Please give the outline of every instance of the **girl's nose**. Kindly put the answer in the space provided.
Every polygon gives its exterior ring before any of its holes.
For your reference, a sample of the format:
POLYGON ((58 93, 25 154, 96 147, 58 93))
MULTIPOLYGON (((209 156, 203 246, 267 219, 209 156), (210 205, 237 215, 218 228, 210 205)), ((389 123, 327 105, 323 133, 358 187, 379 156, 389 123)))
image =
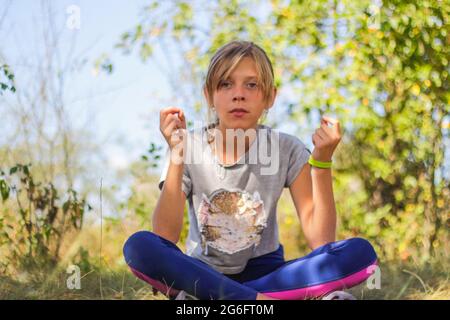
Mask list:
POLYGON ((245 99, 245 97, 243 95, 235 94, 233 98, 233 101, 244 101, 245 99))
POLYGON ((243 86, 237 85, 233 88, 233 100, 241 101, 239 100, 245 100, 245 88, 243 86))

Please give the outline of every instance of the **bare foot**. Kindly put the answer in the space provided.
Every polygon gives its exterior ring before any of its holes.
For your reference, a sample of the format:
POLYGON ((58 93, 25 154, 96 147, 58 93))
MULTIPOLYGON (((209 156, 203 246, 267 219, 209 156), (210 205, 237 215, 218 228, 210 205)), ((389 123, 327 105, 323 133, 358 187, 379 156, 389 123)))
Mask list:
POLYGON ((273 298, 263 294, 259 293, 258 292, 256 299, 257 300, 279 300, 277 299, 273 298))

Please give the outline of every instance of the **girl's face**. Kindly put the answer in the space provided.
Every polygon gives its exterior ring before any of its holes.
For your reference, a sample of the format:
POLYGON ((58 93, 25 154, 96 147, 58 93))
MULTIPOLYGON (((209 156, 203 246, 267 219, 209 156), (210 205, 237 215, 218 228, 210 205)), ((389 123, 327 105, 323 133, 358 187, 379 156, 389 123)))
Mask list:
POLYGON ((256 128, 259 119, 265 109, 269 109, 273 104, 275 98, 276 90, 274 90, 273 99, 268 102, 263 100, 263 93, 258 84, 256 65, 252 58, 244 57, 231 74, 229 78, 221 81, 218 88, 214 93, 213 98, 213 103, 219 119, 219 126, 223 129, 243 129, 256 128))

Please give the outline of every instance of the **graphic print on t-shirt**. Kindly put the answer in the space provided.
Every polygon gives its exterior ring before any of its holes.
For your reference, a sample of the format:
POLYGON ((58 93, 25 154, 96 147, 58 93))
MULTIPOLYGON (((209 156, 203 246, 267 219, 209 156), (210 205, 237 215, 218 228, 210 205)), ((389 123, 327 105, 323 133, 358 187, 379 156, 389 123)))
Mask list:
POLYGON ((256 190, 253 194, 237 189, 231 191, 223 189, 215 190, 208 198, 203 192, 201 201, 198 211, 198 219, 202 240, 202 247, 205 247, 206 244, 224 253, 232 254, 250 247, 253 245, 258 245, 261 239, 261 233, 267 225, 267 217, 263 202, 260 197, 260 195, 256 190))

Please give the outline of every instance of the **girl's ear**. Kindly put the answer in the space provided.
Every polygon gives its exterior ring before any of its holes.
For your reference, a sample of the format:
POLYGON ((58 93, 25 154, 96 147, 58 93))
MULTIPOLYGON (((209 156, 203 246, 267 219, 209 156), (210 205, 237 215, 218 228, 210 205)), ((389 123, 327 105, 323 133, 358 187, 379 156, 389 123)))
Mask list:
POLYGON ((208 96, 208 90, 206 90, 206 86, 203 86, 203 94, 205 95, 206 101, 209 101, 208 96))
POLYGON ((209 105, 209 100, 210 102, 208 92, 206 86, 203 86, 203 91, 205 98, 209 105))
POLYGON ((266 109, 270 109, 273 105, 277 94, 277 89, 275 86, 273 90, 268 104, 268 108, 266 109))

